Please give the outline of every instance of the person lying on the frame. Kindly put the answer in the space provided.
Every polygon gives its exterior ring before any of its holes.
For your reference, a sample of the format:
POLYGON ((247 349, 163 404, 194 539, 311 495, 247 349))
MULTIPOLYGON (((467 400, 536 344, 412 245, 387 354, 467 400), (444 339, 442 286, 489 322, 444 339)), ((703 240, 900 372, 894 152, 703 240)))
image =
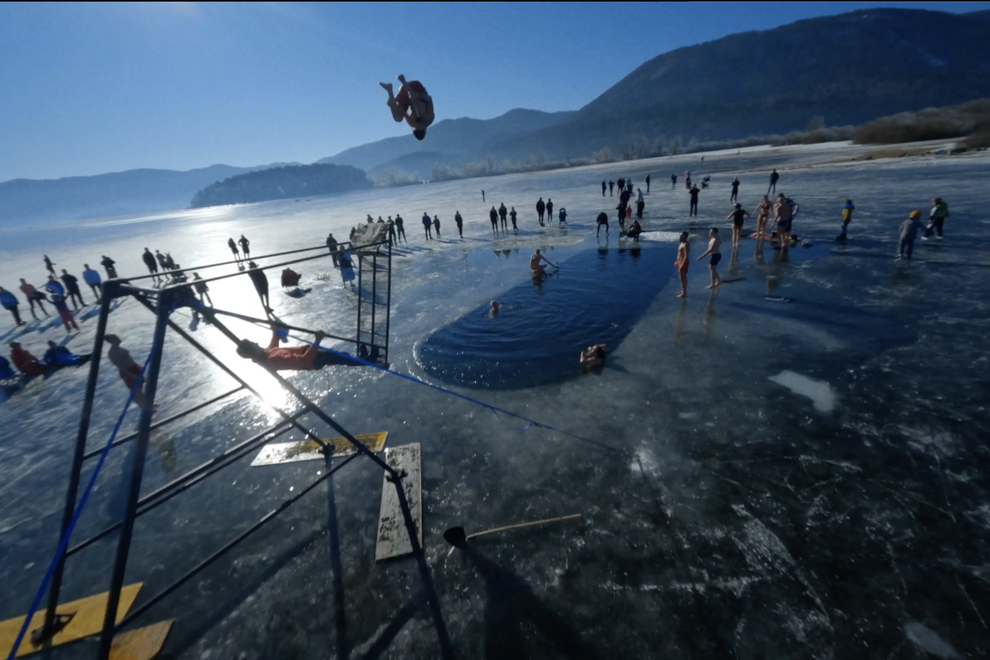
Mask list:
POLYGON ((319 345, 325 334, 321 331, 315 332, 313 345, 283 348, 278 345, 287 340, 286 327, 273 324, 273 336, 267 348, 263 348, 258 344, 243 338, 238 344, 237 354, 273 371, 318 370, 329 365, 340 365, 359 366, 363 364, 343 354, 320 349, 319 345))

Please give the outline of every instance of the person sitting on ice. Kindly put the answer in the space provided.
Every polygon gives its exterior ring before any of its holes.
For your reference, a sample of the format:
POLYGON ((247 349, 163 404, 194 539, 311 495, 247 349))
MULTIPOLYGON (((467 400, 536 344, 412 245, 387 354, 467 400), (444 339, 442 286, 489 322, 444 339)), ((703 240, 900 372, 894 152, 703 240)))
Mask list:
POLYGON ((87 363, 90 359, 92 355, 77 355, 70 352, 66 347, 58 345, 53 341, 49 339, 48 344, 49 347, 44 356, 44 362, 50 368, 69 366, 81 366, 87 363))
POLYGON ((638 242, 640 234, 642 233, 642 229, 638 219, 633 220, 626 232, 627 237, 632 238, 637 242, 638 242))
POLYGON ((45 366, 40 362, 29 352, 21 347, 20 342, 10 341, 11 353, 11 361, 20 372, 27 376, 40 376, 45 374, 47 370, 45 366))
POLYGON ((273 333, 269 345, 265 348, 244 338, 238 344, 237 353, 240 357, 251 360, 263 367, 272 371, 318 370, 329 365, 342 365, 357 366, 361 363, 343 354, 334 353, 320 349, 319 345, 325 335, 321 330, 314 334, 314 342, 308 346, 281 348, 279 344, 287 340, 287 329, 277 324, 272 324, 273 333))
POLYGON ((281 284, 283 288, 297 287, 301 278, 301 274, 289 268, 285 268, 282 272, 281 277, 281 284))
POLYGON ((388 94, 387 104, 391 110, 394 121, 400 123, 404 120, 413 130, 413 134, 419 141, 425 138, 427 128, 433 123, 435 118, 433 100, 419 81, 407 81, 401 73, 397 78, 403 84, 397 94, 393 95, 393 84, 381 82, 381 86, 388 94))

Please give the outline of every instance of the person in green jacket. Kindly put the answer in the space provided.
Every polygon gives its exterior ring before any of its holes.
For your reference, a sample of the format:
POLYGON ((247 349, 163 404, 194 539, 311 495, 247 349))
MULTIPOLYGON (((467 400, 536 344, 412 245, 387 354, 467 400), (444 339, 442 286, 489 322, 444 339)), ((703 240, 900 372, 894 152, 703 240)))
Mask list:
POLYGON ((947 203, 937 196, 932 201, 933 205, 930 214, 930 221, 921 240, 927 240, 932 236, 933 231, 937 231, 937 238, 942 240, 943 234, 943 223, 949 216, 949 211, 947 203))

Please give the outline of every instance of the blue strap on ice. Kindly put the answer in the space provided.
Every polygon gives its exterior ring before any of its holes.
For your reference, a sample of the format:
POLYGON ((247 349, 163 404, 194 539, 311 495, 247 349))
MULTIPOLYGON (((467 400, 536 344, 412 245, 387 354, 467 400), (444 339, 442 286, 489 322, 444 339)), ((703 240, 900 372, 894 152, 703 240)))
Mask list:
POLYGON ((152 358, 161 346, 155 345, 149 353, 148 357, 128 395, 125 405, 105 446, 100 455, 96 466, 61 539, 44 578, 37 592, 6 660, 14 660, 18 650, 28 630, 31 621, 38 608, 58 565, 66 550, 73 531, 86 504, 107 456, 112 446, 137 391, 143 381, 144 374, 152 358))

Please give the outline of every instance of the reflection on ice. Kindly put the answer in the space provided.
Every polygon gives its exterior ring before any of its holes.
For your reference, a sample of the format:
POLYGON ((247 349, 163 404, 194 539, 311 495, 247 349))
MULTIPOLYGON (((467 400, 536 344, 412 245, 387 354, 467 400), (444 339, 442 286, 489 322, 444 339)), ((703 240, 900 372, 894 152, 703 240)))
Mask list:
POLYGON ((831 412, 835 406, 836 396, 828 383, 812 379, 808 377, 785 369, 779 374, 768 379, 789 389, 796 394, 805 396, 811 399, 816 410, 823 412, 831 412))

